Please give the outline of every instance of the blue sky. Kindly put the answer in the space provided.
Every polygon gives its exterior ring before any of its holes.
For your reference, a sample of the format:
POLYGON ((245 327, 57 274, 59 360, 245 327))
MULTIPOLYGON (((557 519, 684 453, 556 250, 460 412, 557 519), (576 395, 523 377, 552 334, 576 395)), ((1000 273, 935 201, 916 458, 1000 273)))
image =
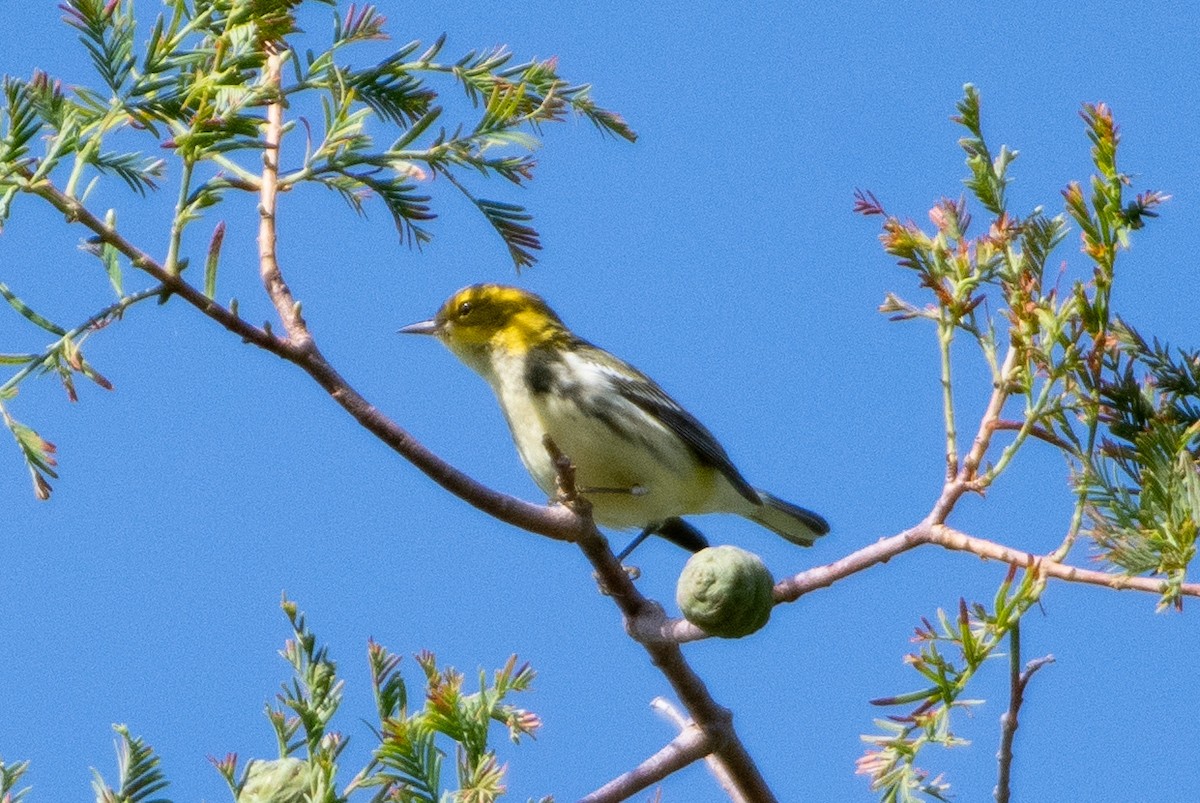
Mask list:
MULTIPOLYGON (((558 55, 565 76, 594 83, 596 100, 623 113, 641 137, 635 146, 600 137, 582 120, 547 129, 537 180, 525 192, 489 185, 492 194, 530 206, 545 244, 538 265, 517 277, 491 230, 444 187, 433 187, 442 217, 421 254, 401 246, 381 208, 362 222, 331 195, 305 189, 280 202, 281 261, 326 354, 368 398, 446 458, 491 486, 538 501, 486 386, 436 343, 393 335, 399 326, 428 316, 448 293, 472 281, 512 281, 544 295, 574 329, 650 373, 715 432, 750 481, 826 515, 834 532, 804 552, 739 519, 698 520, 710 538, 758 551, 778 577, 830 561, 921 520, 936 497, 943 469, 936 343, 925 326, 891 324, 875 311, 886 291, 916 291, 878 247, 876 222, 851 215, 853 189, 871 189, 892 211, 921 220, 937 197, 961 193, 960 131, 948 120, 967 80, 980 87, 989 142, 1018 148, 1012 206, 1060 211, 1060 189, 1090 168, 1079 104, 1102 100, 1113 106, 1125 138, 1119 161, 1140 189, 1161 189, 1174 197, 1121 260, 1114 305, 1143 330, 1194 347, 1200 171, 1196 148, 1200 29, 1188 3, 986 4, 553 3, 521 3, 381 3, 396 42, 448 33, 447 54, 505 43, 520 57, 558 55)), ((0 494, 9 523, 0 539, 0 618, 7 642, 0 757, 31 760, 35 801, 86 797, 91 766, 115 776, 110 723, 123 722, 160 751, 175 800, 228 800, 205 755, 271 756, 274 739, 261 710, 288 674, 276 652, 288 631, 277 601, 286 589, 336 656, 349 686, 340 726, 353 737, 346 764, 360 763, 372 744, 365 644, 370 636, 403 654, 426 648, 469 673, 518 653, 541 673, 525 703, 546 721, 537 742, 505 751, 513 800, 549 793, 570 801, 642 760, 675 735, 647 706, 668 687, 631 641, 577 550, 500 525, 456 500, 359 429, 304 376, 178 304, 142 307, 91 341, 88 359, 117 386, 111 394, 89 385, 74 406, 51 379, 27 384, 12 410, 58 445, 62 477, 51 502, 35 502, 15 448, 0 453, 0 494)), ((743 641, 698 643, 686 649, 782 800, 872 800, 853 766, 878 711, 866 700, 915 688, 917 676, 901 662, 920 616, 993 594, 1005 568, 926 547, 778 610, 766 631, 743 641)), ((1200 781, 1195 659, 1200 641, 1191 613, 1155 615, 1153 597, 1056 584, 1024 622, 1024 654, 1058 658, 1032 682, 1016 743, 1015 798, 1191 801, 1200 781)), ((0 279, 52 318, 74 322, 105 304, 111 291, 62 218, 26 200, 0 236, 0 279)), ((952 525, 1036 553, 1058 545, 1071 507, 1063 462, 1051 450, 1032 443, 986 499, 964 499, 952 525)), ((999 659, 981 673, 971 695, 988 701, 956 724, 970 747, 927 753, 921 765, 946 774, 961 801, 990 800, 1008 662, 999 659)), ((0 29, 0 72, 26 76, 37 66, 76 82, 90 79, 83 50, 51 4, 32 4, 0 29)), ((248 319, 271 315, 256 288, 253 205, 217 210, 229 222, 220 296, 237 296, 248 319)), ((111 182, 97 202, 116 205, 131 237, 161 254, 172 184, 160 199, 137 203, 111 182)), ((656 542, 637 552, 644 592, 670 603, 683 554, 656 542)), ((704 767, 691 767, 665 784, 665 800, 720 800, 704 767)), ((989 388, 966 349, 959 415, 976 418, 989 388)), ((41 347, 43 341, 14 315, 0 314, 0 351, 41 347)), ((1074 231, 1056 258, 1081 267, 1074 231)), ((188 241, 198 263, 210 223, 188 241)), ((305 27, 324 36, 318 14, 305 27)))

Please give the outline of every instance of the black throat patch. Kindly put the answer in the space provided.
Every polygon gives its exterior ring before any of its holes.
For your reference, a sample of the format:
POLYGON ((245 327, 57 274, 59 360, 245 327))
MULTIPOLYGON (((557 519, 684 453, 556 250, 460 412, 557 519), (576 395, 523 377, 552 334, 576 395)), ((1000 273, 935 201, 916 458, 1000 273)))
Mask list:
POLYGON ((529 351, 526 357, 525 372, 524 378, 527 385, 535 395, 545 395, 553 390, 555 383, 555 367, 562 359, 551 349, 535 347, 529 351))

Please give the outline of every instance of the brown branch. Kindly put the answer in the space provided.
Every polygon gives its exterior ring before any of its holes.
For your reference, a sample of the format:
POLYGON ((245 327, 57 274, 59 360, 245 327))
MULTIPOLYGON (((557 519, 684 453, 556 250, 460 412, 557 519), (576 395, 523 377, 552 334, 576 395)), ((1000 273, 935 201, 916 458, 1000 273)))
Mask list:
MULTIPOLYGON (((1147 577, 1131 576, 1081 568, 1018 550, 984 539, 973 537, 941 525, 934 525, 931 529, 930 542, 951 550, 968 552, 987 560, 996 560, 1020 567, 1037 571, 1043 576, 1066 581, 1095 585, 1117 590, 1134 590, 1161 595, 1168 589, 1167 581, 1147 577)), ((1200 583, 1185 583, 1179 588, 1182 595, 1200 597, 1200 583)))
POLYGON ((283 129, 283 98, 280 89, 280 71, 284 56, 272 45, 268 45, 269 52, 264 70, 264 82, 276 90, 277 99, 267 106, 267 120, 264 133, 263 168, 259 189, 259 230, 258 237, 260 276, 264 287, 274 305, 291 343, 300 349, 307 350, 313 347, 312 337, 300 312, 300 307, 283 278, 277 259, 276 244, 276 215, 279 155, 283 129))
MULTIPOLYGON (((1029 435, 1069 452, 1074 450, 1073 446, 1044 427, 1032 424, 1027 430, 1029 435)), ((1028 426, 1024 422, 1005 420, 995 420, 990 425, 993 430, 1020 431, 1028 426)))
MULTIPOLYGON (((1004 360, 996 377, 989 403, 981 419, 979 427, 971 448, 963 462, 955 482, 951 481, 948 485, 965 485, 975 479, 977 472, 990 445, 994 422, 998 420, 1010 395, 1010 375, 1014 369, 1018 350, 1015 344, 1009 343, 1004 360)), ((938 519, 939 523, 945 519, 938 519)))
MULTIPOLYGON (((357 422, 447 490, 491 516, 522 529, 556 539, 578 542, 621 610, 631 634, 634 622, 647 614, 658 622, 665 618, 660 607, 641 596, 587 515, 580 515, 566 505, 540 506, 490 489, 441 459, 373 406, 344 380, 318 349, 282 276, 275 252, 275 207, 279 130, 273 135, 268 132, 260 206, 260 272, 265 288, 283 322, 288 338, 279 338, 266 329, 252 326, 172 273, 45 179, 27 187, 131 260, 132 264, 162 282, 167 289, 245 340, 300 367, 330 394, 357 422)), ((776 800, 734 730, 730 712, 716 703, 701 680, 683 658, 679 645, 660 641, 643 645, 679 696, 745 800, 766 803, 776 800)), ((281 124, 282 106, 272 103, 275 112, 268 115, 268 129, 281 124)))
MULTIPOLYGON (((23 189, 40 196, 74 222, 79 222, 170 291, 239 337, 300 367, 332 396, 357 422, 447 490, 491 516, 522 529, 559 540, 577 542, 620 609, 628 632, 642 645, 684 705, 711 756, 729 778, 740 799, 755 802, 776 800, 733 728, 730 711, 718 705, 683 656, 679 643, 707 636, 688 622, 668 621, 660 606, 639 592, 587 515, 567 505, 540 506, 491 490, 437 456, 358 394, 321 354, 282 275, 276 254, 279 145, 282 133, 282 101, 268 106, 259 210, 259 275, 282 323, 286 339, 244 321, 232 310, 221 306, 127 240, 45 178, 34 182, 29 170, 18 171, 28 182, 23 189)), ((943 525, 958 499, 969 490, 995 430, 1004 427, 998 416, 1008 395, 1006 381, 1012 354, 1011 348, 977 435, 956 477, 949 479, 928 518, 919 525, 835 561, 782 580, 775 588, 776 603, 794 601, 812 590, 826 587, 927 542, 1032 569, 1047 577, 1108 587, 1162 593, 1166 583, 1151 578, 1127 577, 1070 566, 958 532, 943 525)), ((677 761, 699 748, 681 733, 677 746, 662 761, 677 761)), ((281 55, 273 52, 268 58, 265 79, 278 84, 281 55)), ((1200 584, 1184 584, 1182 594, 1200 597, 1200 584)))
POLYGON ((1025 690, 1033 675, 1044 666, 1054 662, 1054 655, 1047 655, 1031 661, 1021 670, 1019 620, 1013 626, 1010 635, 1010 703, 1006 712, 1001 715, 1001 743, 997 754, 998 766, 998 779, 994 794, 995 803, 1009 803, 1011 795, 1011 767, 1013 759, 1012 747, 1016 731, 1019 725, 1018 716, 1023 703, 1025 690))
POLYGON ((880 539, 876 543, 852 553, 830 564, 812 568, 778 582, 773 590, 776 604, 795 601, 805 594, 817 589, 828 587, 836 582, 880 563, 886 563, 892 558, 915 547, 928 542, 930 527, 924 523, 896 535, 880 539))
POLYGON ((245 321, 229 309, 213 301, 179 276, 168 273, 159 262, 108 226, 75 199, 66 195, 48 180, 43 179, 27 186, 27 190, 41 197, 65 215, 70 222, 78 222, 130 260, 131 264, 158 280, 172 293, 247 342, 297 365, 312 377, 362 426, 444 488, 485 513, 519 528, 559 540, 573 541, 585 525, 574 512, 562 506, 540 506, 490 489, 440 458, 372 405, 349 385, 315 348, 303 350, 292 343, 245 321))
MULTIPOLYGON (((63 214, 69 222, 80 223, 91 231, 104 243, 110 245, 127 258, 131 264, 159 281, 170 293, 177 295, 228 330, 240 336, 243 340, 285 358, 289 358, 287 344, 266 331, 243 320, 230 310, 216 303, 176 274, 169 273, 159 262, 108 226, 74 198, 66 195, 46 178, 26 185, 25 190, 37 195, 63 214)), ((19 169, 20 174, 27 180, 34 176, 26 169, 19 169)))
MULTIPOLYGON (((896 556, 930 541, 931 535, 931 526, 925 522, 896 535, 887 537, 829 564, 812 568, 777 582, 774 588, 773 596, 776 605, 796 601, 802 596, 815 590, 828 587, 839 581, 879 564, 888 562, 896 556)), ((643 634, 641 638, 657 638, 682 643, 709 638, 708 634, 697 626, 683 619, 670 619, 662 621, 653 632, 643 634)))
MULTIPOLYGON (((1131 576, 1081 568, 966 534, 945 526, 926 521, 908 530, 880 540, 829 564, 812 568, 777 582, 774 589, 775 605, 795 601, 814 590, 825 588, 923 544, 935 544, 949 550, 973 554, 985 560, 994 560, 1039 572, 1043 576, 1063 581, 1094 585, 1116 590, 1133 590, 1160 595, 1167 591, 1167 582, 1156 578, 1131 576)), ((636 636, 640 640, 660 639, 682 643, 709 638, 708 633, 683 619, 665 619, 660 622, 639 621, 636 636)), ((1180 588, 1181 595, 1200 597, 1200 583, 1184 583, 1180 588)))
POLYGON ((357 392, 326 360, 314 343, 305 354, 291 360, 307 373, 362 426, 444 488, 481 511, 521 529, 562 541, 574 541, 596 530, 569 507, 561 505, 538 505, 491 489, 444 460, 385 415, 357 392))
MULTIPOLYGON (((722 788, 734 803, 745 803, 745 799, 740 796, 732 780, 721 763, 709 754, 705 759, 711 773, 722 788)), ((663 715, 678 727, 681 731, 694 725, 676 707, 663 697, 656 697, 651 703, 651 707, 663 715)))
POLYGON ((714 758, 721 766, 734 785, 740 800, 750 803, 772 803, 776 799, 733 727, 731 712, 715 702, 703 681, 688 664, 678 643, 661 639, 665 614, 659 604, 643 596, 623 567, 616 559, 604 538, 593 528, 578 538, 577 543, 595 569, 601 585, 614 600, 623 615, 627 632, 643 646, 653 663, 667 680, 699 730, 705 734, 714 758))
MULTIPOLYGON (((74 222, 84 225, 103 242, 113 246, 137 268, 156 278, 164 287, 243 339, 298 366, 330 394, 358 423, 447 490, 482 511, 515 527, 559 540, 577 541, 622 611, 629 633, 642 630, 633 624, 647 615, 660 623, 665 617, 660 607, 641 596, 589 518, 564 505, 541 506, 492 490, 437 456, 356 392, 323 356, 310 335, 283 278, 274 251, 275 210, 273 197, 260 200, 260 256, 266 254, 268 265, 259 270, 289 336, 286 340, 244 321, 233 312, 213 301, 180 277, 165 270, 162 265, 44 178, 24 188, 44 199, 74 222)), ((643 644, 655 665, 662 671, 696 723, 715 748, 715 753, 747 802, 768 803, 776 799, 732 728, 730 712, 716 703, 701 680, 684 659, 678 644, 660 641, 643 644)))
MULTIPOLYGON (((772 803, 775 798, 733 727, 731 712, 715 702, 702 680, 687 663, 678 643, 663 640, 659 635, 666 617, 661 605, 641 594, 629 574, 591 521, 590 504, 578 495, 575 483, 575 466, 548 435, 543 442, 555 466, 557 492, 589 525, 576 542, 593 567, 602 590, 613 599, 622 614, 627 633, 641 644, 672 687, 692 718, 692 725, 704 738, 704 750, 717 776, 737 803, 772 803)), ((658 770, 636 769, 591 794, 604 796, 595 800, 620 800, 644 787, 631 786, 658 770), (614 798, 613 784, 629 793, 614 798)), ((679 762, 690 753, 679 755, 669 746, 650 760, 657 769, 665 762, 679 762)), ((672 772, 700 756, 695 756, 673 768, 672 772)), ((647 780, 647 786, 669 773, 647 780)))
POLYGON ((675 738, 660 750, 633 769, 612 780, 580 799, 580 803, 606 803, 625 800, 695 761, 708 755, 711 751, 712 741, 708 735, 694 724, 687 721, 661 698, 656 698, 651 705, 660 710, 665 705, 671 708, 672 718, 679 720, 681 731, 675 738))

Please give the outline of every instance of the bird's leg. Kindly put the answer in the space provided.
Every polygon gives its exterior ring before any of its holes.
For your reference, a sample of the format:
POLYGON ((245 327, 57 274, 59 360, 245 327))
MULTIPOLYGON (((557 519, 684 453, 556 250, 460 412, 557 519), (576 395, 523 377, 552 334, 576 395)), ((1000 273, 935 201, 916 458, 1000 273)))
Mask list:
POLYGON ((616 555, 616 560, 620 563, 630 554, 649 536, 654 533, 658 525, 652 524, 644 528, 639 535, 634 538, 620 553, 616 555))
POLYGON ((650 524, 627 546, 617 556, 617 560, 621 561, 626 557, 650 535, 657 535, 692 553, 697 552, 709 546, 707 538, 696 528, 679 517, 674 517, 661 522, 650 524))

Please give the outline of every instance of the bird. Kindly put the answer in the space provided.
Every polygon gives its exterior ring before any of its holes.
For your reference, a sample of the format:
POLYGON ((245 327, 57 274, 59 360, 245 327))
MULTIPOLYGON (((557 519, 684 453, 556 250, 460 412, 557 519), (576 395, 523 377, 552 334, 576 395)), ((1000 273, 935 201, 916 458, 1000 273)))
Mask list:
POLYGON ((752 486, 737 469, 724 448, 706 427, 643 372, 573 333, 541 297, 518 287, 496 284, 475 284, 457 291, 446 300, 433 318, 402 327, 400 333, 433 336, 488 383, 500 404, 522 462, 540 489, 554 498, 559 476, 546 439, 574 465, 576 490, 590 502, 593 522, 616 530, 642 530, 617 557, 623 559, 649 535, 659 535, 694 553, 708 545, 707 539, 682 516, 728 512, 751 520, 797 545, 810 546, 830 529, 824 517, 752 486))

